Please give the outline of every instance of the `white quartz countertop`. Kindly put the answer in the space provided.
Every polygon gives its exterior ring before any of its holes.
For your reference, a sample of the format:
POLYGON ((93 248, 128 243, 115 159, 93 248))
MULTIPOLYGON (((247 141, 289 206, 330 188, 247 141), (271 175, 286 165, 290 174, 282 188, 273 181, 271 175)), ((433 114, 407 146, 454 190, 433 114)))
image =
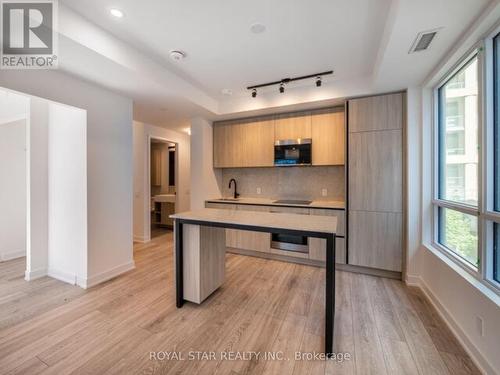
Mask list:
POLYGON ((286 229, 310 232, 316 232, 332 234, 336 233, 337 227, 337 218, 332 216, 303 215, 299 214, 259 212, 205 208, 198 210, 190 211, 171 215, 169 218, 189 220, 211 223, 211 222, 229 224, 243 225, 277 229, 286 229))
POLYGON ((239 198, 236 200, 230 200, 218 198, 219 199, 210 199, 206 201, 212 203, 236 204, 259 205, 273 206, 290 207, 296 207, 328 209, 345 209, 345 202, 341 201, 312 201, 312 203, 308 205, 300 204, 278 203, 274 203, 277 199, 259 198, 239 198))

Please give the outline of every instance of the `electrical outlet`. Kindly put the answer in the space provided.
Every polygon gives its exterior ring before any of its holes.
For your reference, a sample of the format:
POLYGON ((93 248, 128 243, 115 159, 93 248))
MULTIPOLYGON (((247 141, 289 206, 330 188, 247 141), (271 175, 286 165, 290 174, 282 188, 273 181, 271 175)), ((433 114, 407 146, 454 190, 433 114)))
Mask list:
POLYGON ((478 316, 476 316, 476 328, 478 333, 480 337, 484 337, 484 322, 482 318, 478 316))
POLYGON ((256 192, 259 196, 260 195, 262 191, 260 187, 257 187, 256 192))
POLYGON ((328 195, 327 189, 325 188, 324 187, 321 191, 322 196, 325 197, 328 195))

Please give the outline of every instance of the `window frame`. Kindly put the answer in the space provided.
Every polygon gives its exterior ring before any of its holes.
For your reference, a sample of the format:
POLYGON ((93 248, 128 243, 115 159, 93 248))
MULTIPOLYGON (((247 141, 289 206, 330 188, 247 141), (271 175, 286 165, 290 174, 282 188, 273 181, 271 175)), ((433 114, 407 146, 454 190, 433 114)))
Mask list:
MULTIPOLYGON (((500 283, 494 279, 494 223, 500 225, 500 211, 494 211, 495 143, 494 139, 495 125, 494 54, 494 37, 500 37, 500 26, 497 25, 493 32, 472 47, 434 87, 432 91, 432 205, 431 241, 433 246, 443 254, 491 290, 500 296, 500 283), (440 100, 439 89, 444 85, 477 54, 478 61, 478 146, 479 150, 478 159, 478 205, 475 207, 446 200, 439 198, 440 190, 440 133, 439 110, 440 100), (476 269, 467 261, 445 246, 439 243, 439 207, 450 209, 476 217, 478 224, 478 259, 479 265, 476 269)), ((498 125, 500 130, 500 121, 498 125)))
POLYGON ((481 280, 483 261, 482 225, 480 212, 482 201, 482 186, 481 182, 482 170, 482 155, 481 150, 478 155, 478 205, 477 207, 440 198, 441 184, 440 174, 441 164, 441 155, 440 150, 442 143, 440 123, 440 110, 441 100, 440 89, 445 85, 464 67, 474 58, 477 56, 478 82, 478 143, 481 144, 482 136, 482 111, 481 107, 482 99, 482 62, 483 58, 482 47, 482 43, 478 43, 462 57, 459 61, 436 85, 433 90, 433 170, 432 203, 433 207, 432 240, 432 245, 443 253, 450 259, 476 278, 481 280), (478 260, 480 266, 476 267, 458 254, 439 242, 440 230, 439 232, 440 221, 439 208, 450 209, 465 214, 476 217, 478 225, 477 231, 478 235, 478 260))

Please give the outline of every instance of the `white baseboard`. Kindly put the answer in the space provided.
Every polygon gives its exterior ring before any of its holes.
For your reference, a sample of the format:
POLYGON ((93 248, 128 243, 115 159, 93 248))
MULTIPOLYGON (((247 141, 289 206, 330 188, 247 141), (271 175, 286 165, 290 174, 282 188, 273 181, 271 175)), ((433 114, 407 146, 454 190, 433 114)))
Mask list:
POLYGON ((446 324, 455 337, 460 343, 475 364, 483 374, 496 374, 495 370, 472 342, 467 335, 446 308, 432 292, 423 279, 419 278, 419 285, 418 285, 426 297, 437 311, 440 316, 446 324))
POLYGON ((146 243, 150 241, 150 239, 144 236, 138 236, 134 235, 133 237, 133 241, 135 242, 142 243, 146 243))
POLYGON ((101 283, 111 279, 131 270, 135 268, 134 260, 125 264, 116 267, 109 270, 93 276, 86 278, 86 279, 77 277, 76 284, 85 289, 90 288, 101 283))
POLYGON ((47 269, 36 269, 38 270, 29 271, 25 271, 25 279, 26 281, 30 281, 41 278, 47 276, 47 269))
POLYGON ((26 255, 26 251, 24 250, 20 250, 16 251, 13 251, 0 254, 0 261, 7 261, 23 257, 27 256, 26 255))
POLYGON ((58 280, 68 283, 72 285, 76 285, 76 275, 58 270, 49 268, 47 274, 49 276, 58 280))
POLYGON ((406 274, 406 276, 405 283, 409 286, 415 286, 420 287, 421 285, 421 281, 420 276, 416 275, 414 275, 406 274))

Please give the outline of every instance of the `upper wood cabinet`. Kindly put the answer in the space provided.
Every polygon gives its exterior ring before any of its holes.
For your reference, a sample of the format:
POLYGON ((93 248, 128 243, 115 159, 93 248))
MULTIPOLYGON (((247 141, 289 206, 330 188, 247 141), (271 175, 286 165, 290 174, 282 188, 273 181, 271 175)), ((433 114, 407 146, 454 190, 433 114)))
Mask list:
POLYGON ((403 120, 403 104, 402 106, 403 97, 401 93, 383 95, 349 100, 349 132, 357 132, 383 130, 401 129, 403 120))
POLYGON ((312 164, 317 166, 324 165, 344 165, 345 161, 345 117, 343 108, 335 108, 313 113, 311 119, 312 141, 312 164))
POLYGON ((214 124, 213 135, 213 159, 215 168, 260 167, 269 167, 274 166, 274 141, 283 140, 303 138, 312 138, 312 164, 320 166, 329 165, 343 165, 345 156, 345 138, 344 107, 338 107, 325 110, 270 116, 261 118, 231 121, 214 124))
POLYGON ((277 142, 277 140, 283 140, 303 138, 311 138, 311 113, 308 112, 304 113, 300 113, 281 115, 277 115, 275 118, 275 131, 274 138, 277 142))
POLYGON ((214 124, 214 167, 219 168, 244 167, 260 167, 273 166, 274 162, 274 119, 255 119, 253 120, 237 121, 218 124, 214 124))

